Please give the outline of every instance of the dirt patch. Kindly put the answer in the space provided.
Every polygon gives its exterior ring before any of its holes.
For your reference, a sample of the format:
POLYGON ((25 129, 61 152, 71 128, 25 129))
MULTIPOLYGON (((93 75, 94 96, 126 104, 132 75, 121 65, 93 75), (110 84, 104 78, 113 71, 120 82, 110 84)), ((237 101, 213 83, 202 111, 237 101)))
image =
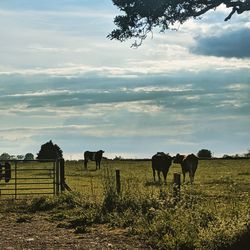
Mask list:
POLYGON ((104 225, 96 225, 89 230, 89 232, 82 234, 77 234, 73 232, 73 230, 57 227, 58 223, 48 221, 46 215, 42 214, 34 214, 30 215, 20 214, 0 214, 0 236, 1 234, 0 247, 1 250, 23 250, 44 249, 48 250, 53 249, 67 250, 76 249, 117 249, 121 250, 128 249, 150 249, 142 243, 138 238, 129 236, 128 237, 126 229, 111 229, 104 225))

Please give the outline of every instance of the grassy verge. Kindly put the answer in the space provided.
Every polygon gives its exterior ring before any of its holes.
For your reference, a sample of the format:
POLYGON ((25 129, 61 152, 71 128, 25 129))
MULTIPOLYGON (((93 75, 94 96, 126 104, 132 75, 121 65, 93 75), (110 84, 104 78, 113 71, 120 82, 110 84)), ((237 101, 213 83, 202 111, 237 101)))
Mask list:
MULTIPOLYGON (((139 182, 130 179, 124 181, 122 190, 119 196, 116 192, 115 181, 113 176, 110 171, 106 171, 101 182, 103 187, 103 192, 102 199, 94 200, 89 197, 79 193, 66 193, 60 196, 52 198, 41 197, 17 202, 10 202, 0 207, 3 212, 26 212, 25 216, 21 215, 19 219, 21 221, 29 220, 29 215, 38 212, 48 212, 49 216, 48 219, 56 223, 58 227, 73 228, 76 233, 86 233, 92 225, 105 223, 112 227, 119 227, 126 228, 129 234, 138 235, 147 242, 147 244, 155 249, 237 249, 244 240, 249 244, 248 240, 250 229, 250 200, 247 192, 238 194, 236 185, 227 179, 217 180, 228 186, 226 186, 227 195, 221 195, 220 197, 208 196, 206 191, 202 190, 203 186, 196 185, 192 186, 183 184, 181 192, 181 199, 178 203, 170 190, 164 185, 158 185, 156 192, 146 192, 142 190, 139 182)), ((240 249, 245 249, 242 244, 240 249)))

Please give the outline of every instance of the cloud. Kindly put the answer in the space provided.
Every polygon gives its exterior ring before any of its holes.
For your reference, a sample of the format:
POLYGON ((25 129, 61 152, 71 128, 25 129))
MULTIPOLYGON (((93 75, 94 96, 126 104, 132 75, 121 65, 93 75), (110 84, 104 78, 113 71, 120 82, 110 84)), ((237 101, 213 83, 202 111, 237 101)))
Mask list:
POLYGON ((23 112, 28 109, 35 113, 37 108, 44 108, 45 112, 53 114, 58 109, 64 109, 72 107, 75 109, 82 107, 85 109, 86 105, 123 103, 144 102, 149 102, 153 101, 156 105, 165 106, 171 108, 179 108, 184 110, 192 107, 204 105, 210 107, 209 103, 218 105, 219 101, 226 98, 230 99, 230 95, 240 101, 246 102, 245 94, 249 92, 249 71, 237 69, 233 71, 220 71, 212 69, 210 71, 194 72, 185 72, 180 71, 175 73, 164 75, 143 75, 139 78, 131 78, 126 79, 118 77, 114 78, 95 76, 72 78, 69 79, 61 77, 56 78, 39 75, 34 76, 32 75, 16 75, 2 76, 0 79, 0 86, 5 86, 0 96, 0 109, 3 112, 10 109, 12 114, 16 111, 23 112))
POLYGON ((196 152, 201 148, 226 151, 230 149, 237 151, 246 149, 249 142, 250 113, 249 58, 240 55, 236 58, 218 57, 219 49, 215 46, 214 54, 208 56, 204 51, 212 46, 212 38, 216 40, 218 47, 225 39, 227 47, 234 51, 233 45, 237 45, 237 39, 244 36, 243 30, 249 30, 249 23, 236 17, 236 22, 223 24, 219 23, 226 15, 216 16, 217 11, 198 21, 191 20, 183 25, 178 32, 169 32, 155 35, 153 39, 147 39, 139 49, 134 50, 130 49, 131 41, 124 43, 106 40, 106 36, 112 29, 114 12, 112 2, 95 0, 91 1, 63 0, 47 1, 14 0, 0 2, 1 28, 2 38, 0 42, 0 114, 1 118, 0 139, 0 146, 10 153, 38 152, 40 145, 51 139, 61 147, 64 152, 81 152, 88 149, 103 149, 110 154, 114 152, 118 155, 150 156, 157 151, 175 152, 196 152), (200 51, 193 54, 191 50, 196 44, 200 51), (236 27, 242 27, 236 34, 236 27))
MULTIPOLYGON (((2 24, 0 30, 2 37, 0 44, 0 74, 44 75, 73 77, 95 75, 110 77, 136 78, 142 75, 170 73, 182 70, 189 71, 199 71, 208 69, 212 67, 223 70, 235 69, 235 65, 241 68, 250 68, 249 61, 235 58, 230 60, 213 56, 203 56, 201 52, 194 54, 190 53, 189 48, 194 46, 195 42, 194 37, 201 33, 201 40, 206 38, 205 34, 214 34, 214 30, 219 30, 218 25, 201 22, 189 23, 178 32, 168 31, 164 34, 156 34, 154 39, 147 39, 141 48, 134 50, 129 48, 131 42, 123 43, 107 40, 106 36, 111 29, 113 23, 111 9, 107 8, 96 10, 92 4, 90 6, 85 4, 69 9, 63 8, 59 10, 54 9, 54 4, 41 4, 45 7, 49 5, 51 9, 36 8, 36 4, 23 11, 11 8, 10 4, 5 3, 8 8, 0 10, 2 24), (87 6, 84 11, 83 5, 87 6)), ((68 5, 64 2, 61 6, 68 5)))
POLYGON ((202 36, 197 38, 197 43, 195 47, 191 51, 194 53, 204 55, 223 57, 229 58, 233 57, 240 58, 250 58, 250 48, 249 44, 250 38, 250 28, 240 28, 242 29, 225 31, 219 35, 213 36, 202 36))
POLYGON ((111 1, 106 1, 94 0, 90 1, 82 0, 84 1, 74 0, 52 0, 54 1, 48 0, 41 1, 19 0, 11 0, 11 2, 9 1, 1 1, 0 3, 0 7, 4 9, 9 9, 22 11, 25 10, 30 10, 45 11, 52 10, 56 11, 69 10, 75 10, 84 9, 88 8, 94 10, 101 10, 106 9, 110 10, 111 8, 115 9, 114 5, 113 7, 111 1))

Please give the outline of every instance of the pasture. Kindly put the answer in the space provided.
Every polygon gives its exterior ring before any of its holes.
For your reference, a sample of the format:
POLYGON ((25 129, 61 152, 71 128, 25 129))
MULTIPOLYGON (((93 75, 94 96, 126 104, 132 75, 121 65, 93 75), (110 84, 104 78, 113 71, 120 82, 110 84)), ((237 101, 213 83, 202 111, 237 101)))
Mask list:
MULTIPOLYGON (((66 161, 65 166, 66 183, 70 186, 73 192, 66 191, 63 195, 48 198, 40 197, 23 201, 19 207, 14 204, 14 209, 6 208, 6 212, 20 209, 25 212, 48 211, 48 219, 57 223, 59 227, 72 228, 78 233, 87 233, 93 225, 105 224, 110 228, 121 228, 126 231, 128 235, 137 235, 149 248, 158 249, 242 249, 249 243, 250 230, 250 201, 249 197, 250 187, 250 160, 245 159, 233 160, 215 159, 217 160, 200 160, 193 186, 188 182, 181 185, 181 198, 178 202, 173 195, 173 173, 177 172, 181 173, 181 168, 179 164, 172 164, 167 177, 167 184, 161 183, 153 181, 151 161, 142 161, 104 160, 101 165, 101 169, 96 171, 94 162, 89 162, 88 170, 84 170, 83 161, 66 161), (117 195, 115 183, 115 169, 120 169, 121 179, 121 193, 117 195)), ((185 181, 190 181, 188 176, 185 181)))
MULTIPOLYGON (((181 173, 180 165, 174 164, 170 167, 166 186, 162 183, 153 181, 151 161, 104 161, 100 171, 94 171, 95 165, 89 165, 88 171, 83 171, 83 164, 79 162, 66 162, 66 176, 68 185, 74 190, 82 195, 84 199, 99 205, 102 209, 103 220, 112 226, 129 228, 129 233, 141 235, 151 247, 158 249, 244 249, 249 242, 250 208, 249 194, 250 190, 250 160, 226 160, 218 159, 216 160, 200 160, 193 186, 188 182, 181 185, 181 201, 176 203, 173 193, 173 173, 177 172, 181 173), (117 197, 115 190, 115 179, 114 174, 116 169, 120 169, 121 175, 122 193, 117 197)), ((189 181, 189 177, 185 179, 189 181)))
MULTIPOLYGON (((89 163, 88 170, 84 171, 83 163, 79 161, 66 162, 65 167, 66 182, 73 190, 88 196, 96 200, 101 200, 103 197, 103 185, 107 176, 114 175, 116 169, 120 169, 121 173, 122 188, 125 190, 130 189, 135 190, 141 193, 158 193, 158 191, 163 189, 167 192, 171 192, 173 180, 173 173, 177 172, 181 174, 181 168, 179 164, 172 164, 167 177, 167 185, 162 185, 158 182, 154 182, 152 172, 151 161, 138 161, 134 160, 128 161, 122 161, 103 160, 100 172, 95 170, 95 164, 92 162, 89 163)), ((215 160, 200 160, 197 172, 195 176, 195 181, 192 187, 189 185, 189 176, 186 177, 186 183, 184 187, 189 189, 194 192, 201 193, 205 196, 215 198, 227 199, 228 196, 232 195, 232 190, 239 195, 249 194, 250 190, 250 160, 243 159, 241 160, 227 160, 217 159, 215 160)), ((161 174, 161 179, 163 183, 163 177, 161 174)))

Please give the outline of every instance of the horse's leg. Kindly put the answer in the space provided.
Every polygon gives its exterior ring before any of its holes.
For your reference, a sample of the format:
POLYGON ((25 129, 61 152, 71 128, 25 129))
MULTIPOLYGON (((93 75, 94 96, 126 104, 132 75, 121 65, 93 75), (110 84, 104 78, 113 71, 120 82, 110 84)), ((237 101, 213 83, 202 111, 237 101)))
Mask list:
POLYGON ((158 177, 159 183, 161 179, 160 178, 160 171, 157 171, 158 177))
POLYGON ((166 178, 167 180, 167 172, 163 171, 165 172, 163 172, 164 180, 165 185, 167 183, 166 178))
POLYGON ((194 177, 193 171, 191 169, 189 170, 189 174, 191 185, 193 183, 194 177))
POLYGON ((185 183, 185 165, 184 167, 181 163, 182 172, 183 176, 183 183, 185 183))
POLYGON ((192 171, 193 176, 192 174, 193 182, 194 182, 195 173, 197 169, 197 165, 196 164, 193 168, 193 173, 192 171))
POLYGON ((155 170, 156 169, 152 168, 153 169, 153 173, 154 183, 155 181, 155 170))
POLYGON ((185 171, 183 171, 183 183, 185 183, 185 171))
POLYGON ((85 170, 87 170, 87 166, 88 160, 86 159, 84 159, 84 164, 85 170))

